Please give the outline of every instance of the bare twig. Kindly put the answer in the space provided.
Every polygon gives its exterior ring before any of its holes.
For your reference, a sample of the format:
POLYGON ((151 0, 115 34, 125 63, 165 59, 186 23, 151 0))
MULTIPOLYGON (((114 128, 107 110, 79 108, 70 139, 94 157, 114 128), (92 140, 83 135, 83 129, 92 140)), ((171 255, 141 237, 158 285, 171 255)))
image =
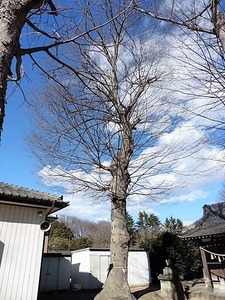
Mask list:
POLYGON ((192 18, 181 21, 159 15, 146 10, 141 8, 137 6, 135 8, 136 10, 149 16, 150 17, 163 21, 165 21, 176 25, 185 27, 193 31, 204 32, 210 34, 214 34, 213 30, 207 29, 208 28, 203 28, 197 25, 192 23, 195 20, 199 17, 206 11, 211 7, 211 5, 207 5, 201 12, 192 18))

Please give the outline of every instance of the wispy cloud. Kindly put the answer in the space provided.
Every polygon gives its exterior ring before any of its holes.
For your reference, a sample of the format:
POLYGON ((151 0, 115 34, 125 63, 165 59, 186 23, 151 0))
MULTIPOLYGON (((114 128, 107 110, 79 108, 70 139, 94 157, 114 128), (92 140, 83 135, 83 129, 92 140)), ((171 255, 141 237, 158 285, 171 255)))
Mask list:
MULTIPOLYGON (((136 184, 130 191, 131 194, 128 199, 128 208, 133 213, 142 210, 157 212, 157 202, 154 202, 153 210, 148 207, 152 204, 151 191, 166 185, 172 188, 169 195, 160 195, 160 203, 167 204, 197 201, 208 198, 210 187, 217 183, 223 181, 225 155, 225 151, 220 144, 210 145, 208 131, 208 127, 216 124, 213 120, 224 120, 225 116, 223 102, 214 107, 215 100, 213 93, 219 90, 216 82, 201 86, 201 81, 196 80, 197 75, 200 75, 199 66, 205 63, 204 59, 197 51, 198 46, 194 42, 193 37, 179 33, 179 38, 170 36, 168 47, 170 46, 169 54, 161 59, 161 65, 168 66, 169 77, 154 88, 155 97, 151 98, 151 108, 155 105, 155 116, 158 107, 163 107, 161 123, 167 122, 175 126, 170 126, 170 130, 164 130, 163 134, 157 136, 158 125, 153 123, 152 128, 156 134, 156 142, 137 154, 131 163, 130 170, 132 182, 136 184), (168 110, 165 106, 166 101, 171 102, 172 106, 168 110), (194 68, 197 68, 196 74, 192 77, 194 68), (208 117, 202 119, 199 115, 203 114, 208 117), (189 56, 191 59, 188 64, 189 56)), ((65 170, 60 165, 56 167, 46 166, 38 173, 47 186, 59 186, 63 191, 65 199, 70 201, 69 213, 85 219, 110 219, 110 202, 106 195, 101 200, 97 194, 77 191, 71 178, 82 178, 89 182, 98 180, 103 183, 108 182, 110 178, 108 173, 101 173, 101 179, 95 168, 91 170, 88 174, 81 170, 65 170)), ((150 105, 143 104, 150 96, 147 92, 139 107, 146 116, 150 112, 150 105)), ((127 61, 132 66, 128 53, 124 52, 122 58, 123 64, 127 61)), ((99 64, 104 63, 99 55, 99 64)), ((124 103, 128 101, 124 92, 124 103)), ((108 130, 114 130, 110 123, 108 130)), ((110 161, 104 161, 105 165, 109 165, 110 161)), ((218 96, 223 98, 223 92, 218 96)), ((203 71, 203 76, 208 76, 203 71)), ((122 89, 126 91, 126 85, 122 89)))

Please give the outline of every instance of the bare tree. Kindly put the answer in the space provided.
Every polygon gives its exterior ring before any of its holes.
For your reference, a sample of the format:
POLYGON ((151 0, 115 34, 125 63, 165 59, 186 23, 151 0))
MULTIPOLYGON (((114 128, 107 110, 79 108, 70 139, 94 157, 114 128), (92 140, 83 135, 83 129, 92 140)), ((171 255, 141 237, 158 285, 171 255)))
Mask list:
POLYGON ((93 222, 85 220, 82 220, 74 216, 67 216, 65 215, 60 217, 61 222, 62 221, 72 230, 74 237, 78 238, 81 237, 85 237, 89 238, 92 242, 92 246, 98 248, 109 248, 110 246, 110 222, 104 221, 93 222))
MULTIPOLYGON (((147 2, 141 2, 137 4, 136 9, 144 15, 155 19, 159 22, 163 22, 163 27, 168 29, 169 24, 174 37, 174 44, 176 48, 175 55, 178 66, 183 66, 182 73, 184 74, 179 73, 176 80, 181 84, 176 85, 176 89, 180 91, 181 98, 185 99, 182 105, 185 111, 191 116, 199 119, 198 126, 202 126, 208 136, 207 141, 224 149, 224 89, 225 85, 224 76, 225 62, 224 58, 225 40, 225 33, 224 4, 221 0, 201 1, 187 1, 173 0, 160 3, 151 4, 147 2)), ((224 162, 224 160, 219 154, 218 158, 214 157, 208 158, 224 162)))
MULTIPOLYGON (((38 11, 40 15, 41 13, 49 12, 54 15, 58 14, 54 5, 51 0, 47 1, 26 0, 20 1, 15 1, 3 0, 0 4, 0 84, 1 88, 0 91, 0 132, 2 129, 5 112, 7 81, 10 80, 19 81, 21 78, 21 58, 23 54, 21 50, 20 40, 21 32, 27 21, 34 28, 33 23, 29 20, 34 13, 38 11), (12 76, 13 74, 11 68, 12 61, 14 57, 16 58, 15 69, 15 76, 13 80, 12 76)), ((44 34, 44 31, 41 33, 44 34)))
POLYGON ((110 246, 110 233, 111 229, 110 222, 104 221, 100 221, 96 223, 94 223, 94 227, 93 225, 92 230, 90 233, 90 237, 93 243, 93 247, 98 248, 109 248, 110 246))
MULTIPOLYGON (((149 24, 145 24, 132 7, 128 7, 126 1, 119 4, 109 0, 104 0, 86 12, 86 25, 95 27, 101 19, 112 20, 108 25, 78 39, 65 55, 68 62, 67 69, 55 70, 55 76, 61 84, 54 82, 36 95, 39 105, 36 109, 35 128, 30 137, 31 146, 34 153, 45 167, 46 172, 52 173, 53 182, 68 181, 70 192, 84 192, 87 198, 89 193, 96 202, 101 198, 111 203, 111 230, 110 259, 111 267, 103 289, 96 299, 100 300, 123 296, 129 299, 135 299, 130 291, 127 280, 127 267, 129 236, 127 228, 127 200, 135 202, 134 196, 152 201, 165 197, 166 192, 170 189, 174 182, 168 175, 169 171, 176 166, 178 160, 185 157, 188 144, 181 144, 179 132, 171 143, 164 137, 179 125, 182 119, 176 117, 176 110, 172 109, 170 105, 172 96, 163 89, 170 80, 171 71, 164 58, 165 44, 157 43, 158 32, 154 26, 149 32, 149 24)), ((192 152, 196 150, 192 143, 192 152)))
POLYGON ((90 227, 91 229, 93 226, 93 222, 91 222, 87 220, 82 220, 75 216, 71 216, 63 215, 64 216, 60 216, 60 221, 64 222, 68 227, 72 230, 74 237, 78 238, 79 237, 91 237, 90 233, 91 231, 90 227))
POLYGON ((152 2, 142 1, 136 5, 136 10, 147 15, 152 18, 167 22, 178 26, 185 27, 190 30, 200 33, 206 33, 210 35, 215 35, 220 41, 223 48, 225 48, 225 28, 224 9, 222 5, 220 0, 200 1, 197 2, 193 0, 190 1, 172 0, 171 1, 159 2, 152 2))
MULTIPOLYGON (((26 55, 30 57, 33 64, 37 66, 47 77, 51 77, 49 70, 45 69, 46 63, 41 64, 41 59, 34 55, 41 52, 54 61, 58 61, 59 49, 61 45, 66 45, 73 42, 82 35, 96 29, 92 27, 87 28, 84 23, 81 28, 82 20, 82 16, 89 7, 89 3, 82 3, 82 8, 79 1, 70 2, 70 7, 61 6, 59 2, 55 5, 52 0, 24 0, 18 1, 2 0, 0 3, 0 92, 0 137, 2 132, 5 113, 7 87, 9 82, 13 82, 19 85, 24 74, 24 70, 22 62, 22 58, 26 55)), ((100 28, 106 24, 97 23, 96 27, 100 28)), ((60 63, 67 65, 66 61, 60 63)))

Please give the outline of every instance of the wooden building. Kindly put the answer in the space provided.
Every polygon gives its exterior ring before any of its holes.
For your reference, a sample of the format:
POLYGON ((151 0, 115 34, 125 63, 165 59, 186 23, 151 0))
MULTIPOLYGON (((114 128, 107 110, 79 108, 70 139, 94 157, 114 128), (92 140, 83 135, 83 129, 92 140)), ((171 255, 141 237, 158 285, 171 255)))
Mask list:
POLYGON ((49 229, 49 224, 47 218, 49 214, 54 213, 68 205, 68 202, 64 202, 61 197, 56 196, 4 183, 0 183, 0 300, 14 300, 23 299, 36 300, 37 298, 40 274, 45 232, 49 229))
POLYGON ((225 202, 221 202, 223 203, 218 203, 210 205, 203 205, 203 214, 202 218, 196 221, 192 224, 185 228, 181 237, 185 239, 188 239, 197 241, 199 245, 211 251, 219 252, 221 253, 225 253, 225 202))
POLYGON ((196 221, 185 229, 180 237, 183 239, 196 240, 200 248, 200 252, 203 266, 203 272, 207 288, 212 289, 217 286, 221 287, 225 289, 225 225, 225 202, 208 205, 203 205, 203 214, 202 218, 196 221))

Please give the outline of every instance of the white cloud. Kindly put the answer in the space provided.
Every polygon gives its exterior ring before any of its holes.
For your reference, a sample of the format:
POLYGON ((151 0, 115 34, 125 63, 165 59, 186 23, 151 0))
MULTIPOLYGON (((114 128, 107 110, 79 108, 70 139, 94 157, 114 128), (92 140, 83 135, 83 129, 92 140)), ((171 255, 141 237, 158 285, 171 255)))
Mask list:
POLYGON ((208 193, 204 191, 196 189, 197 190, 190 191, 186 191, 186 193, 180 194, 170 197, 169 198, 164 200, 162 203, 171 203, 186 202, 190 202, 195 201, 199 199, 207 199, 208 195, 208 193))
MULTIPOLYGON (((157 214, 157 206, 162 204, 165 205, 170 205, 174 203, 191 202, 197 201, 200 199, 208 199, 210 189, 215 183, 222 182, 224 178, 223 170, 219 166, 217 161, 211 160, 202 161, 199 167, 199 159, 195 159, 187 156, 182 162, 175 167, 171 169, 169 173, 160 173, 154 176, 146 176, 145 180, 142 181, 143 188, 138 191, 143 195, 131 195, 127 202, 128 211, 137 216, 138 211, 145 210, 145 211, 157 214), (173 183, 173 187, 170 195, 162 195, 160 202, 152 201, 151 194, 144 195, 149 187, 155 188, 154 187, 161 184, 173 183), (198 172, 190 174, 191 170, 195 168, 198 164, 198 172), (199 176, 199 170, 201 170, 208 173, 203 176, 199 176), (189 176, 182 175, 184 174, 189 174, 189 176)), ((73 183, 67 180, 68 172, 64 173, 63 169, 57 167, 57 171, 61 176, 55 176, 55 170, 44 167, 39 173, 39 175, 47 186, 55 186, 57 185, 63 189, 64 200, 70 201, 70 207, 62 211, 62 214, 74 215, 82 219, 93 220, 97 221, 102 219, 106 220, 110 220, 110 201, 105 198, 99 198, 98 194, 89 194, 85 192, 73 192, 74 188, 73 183)), ((208 156, 219 157, 222 155, 219 149, 214 148, 212 149, 202 149, 202 155, 208 156)), ((143 173, 143 169, 139 171, 143 173)), ((95 177, 90 174, 93 179, 95 177)))
POLYGON ((96 221, 96 222, 101 220, 110 221, 110 203, 106 201, 100 201, 97 197, 95 198, 90 198, 85 195, 86 194, 79 193, 76 193, 72 194, 65 194, 64 197, 64 201, 69 201, 71 205, 67 208, 61 211, 60 214, 73 215, 81 219, 87 220, 90 221, 96 221))
MULTIPOLYGON (((218 90, 216 84, 209 89, 209 85, 200 86, 200 82, 191 76, 194 66, 186 63, 188 57, 197 64, 204 64, 204 59, 197 54, 192 54, 196 46, 191 36, 180 35, 179 40, 170 36, 171 51, 170 56, 162 58, 161 65, 170 66, 167 72, 171 72, 168 80, 153 88, 154 95, 149 97, 149 92, 145 95, 139 108, 146 116, 153 107, 155 112, 161 107, 164 115, 161 120, 161 124, 173 124, 178 114, 182 119, 172 130, 157 137, 157 142, 138 154, 132 161, 130 171, 133 175, 133 182, 139 179, 138 184, 133 190, 138 190, 139 195, 131 194, 128 203, 128 209, 133 213, 143 210, 157 213, 155 208, 158 203, 154 203, 154 209, 150 210, 151 200, 151 192, 158 186, 172 186, 171 195, 161 195, 161 203, 167 204, 198 201, 208 197, 210 188, 214 183, 223 181, 225 152, 220 146, 212 146, 204 142, 208 139, 208 134, 203 126, 212 125, 211 119, 223 120, 225 116, 223 103, 213 108, 214 99, 212 93, 218 90), (175 104, 183 104, 182 109, 177 105, 172 106, 168 111, 164 101, 173 102, 175 96, 177 100, 175 104), (203 119, 198 116, 204 112, 208 118, 203 119), (132 172, 137 166, 139 171, 132 172), (184 48, 184 39, 188 47, 184 48), (149 98, 152 102, 145 101, 149 98), (191 114, 194 110, 195 115, 191 114)), ((72 202, 67 212, 85 219, 109 219, 110 201, 101 202, 97 194, 91 196, 85 192, 74 193, 74 183, 68 180, 73 177, 82 178, 89 182, 96 181, 103 184, 110 179, 106 173, 99 174, 95 168, 87 174, 80 170, 65 171, 61 166, 54 168, 47 166, 38 173, 48 187, 58 185, 64 189, 64 199, 72 202)), ((124 62, 131 64, 130 57, 125 51, 122 56, 120 67, 122 71, 124 62)), ((159 124, 153 122, 151 129, 157 133, 159 124)), ((98 55, 99 63, 107 65, 102 57, 98 55)), ((115 131, 113 126, 109 124, 107 130, 115 131)), ((124 95, 125 103, 128 99, 124 95)), ((109 161, 104 164, 109 165, 109 161)), ((223 97, 223 91, 220 96, 223 97)))

